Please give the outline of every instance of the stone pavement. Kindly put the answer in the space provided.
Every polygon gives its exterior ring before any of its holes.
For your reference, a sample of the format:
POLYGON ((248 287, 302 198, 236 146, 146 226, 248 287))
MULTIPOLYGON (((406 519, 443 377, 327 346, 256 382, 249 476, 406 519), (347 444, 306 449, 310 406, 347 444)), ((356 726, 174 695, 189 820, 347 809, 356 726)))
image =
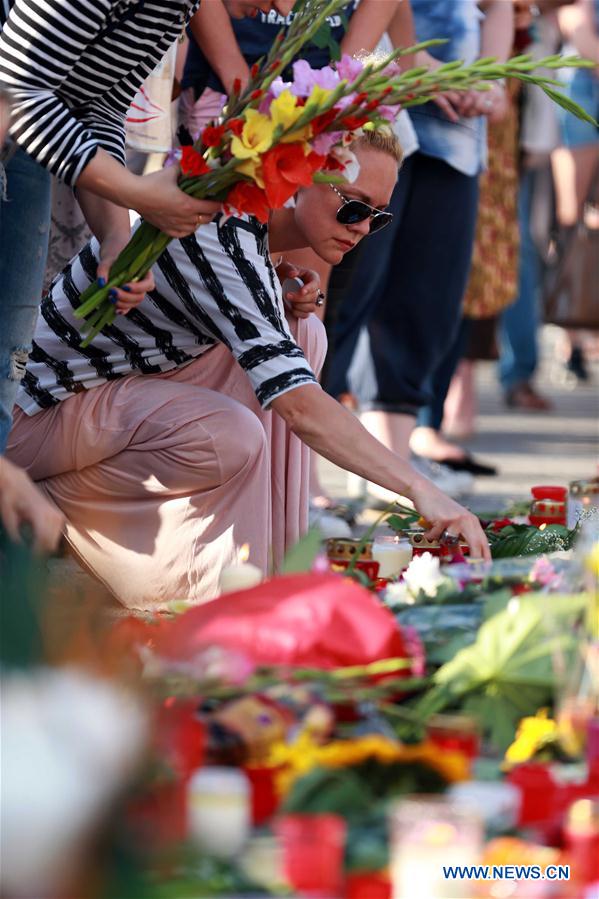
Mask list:
MULTIPOLYGON (((599 362, 591 365, 592 380, 589 384, 575 385, 567 381, 561 363, 557 361, 558 337, 554 328, 545 328, 542 342, 542 361, 537 379, 538 388, 554 403, 553 411, 548 413, 526 413, 509 409, 505 406, 495 375, 495 364, 478 362, 476 378, 479 398, 479 411, 476 434, 464 445, 481 460, 497 466, 500 472, 497 477, 476 478, 472 495, 460 498, 464 504, 479 512, 499 510, 511 501, 530 498, 530 487, 536 484, 554 484, 567 485, 570 480, 587 478, 596 474, 599 460, 599 362)), ((325 487, 335 496, 344 496, 347 490, 345 473, 323 460, 320 470, 325 487)))

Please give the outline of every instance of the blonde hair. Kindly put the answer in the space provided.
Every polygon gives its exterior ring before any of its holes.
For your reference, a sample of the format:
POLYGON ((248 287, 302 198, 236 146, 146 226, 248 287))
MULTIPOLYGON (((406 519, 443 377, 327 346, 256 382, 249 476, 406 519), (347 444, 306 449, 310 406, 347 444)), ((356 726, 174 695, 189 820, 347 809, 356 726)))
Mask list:
POLYGON ((402 146, 398 138, 390 128, 386 127, 381 128, 365 130, 351 143, 351 150, 361 146, 368 147, 388 154, 397 162, 398 166, 402 164, 404 153, 402 146))

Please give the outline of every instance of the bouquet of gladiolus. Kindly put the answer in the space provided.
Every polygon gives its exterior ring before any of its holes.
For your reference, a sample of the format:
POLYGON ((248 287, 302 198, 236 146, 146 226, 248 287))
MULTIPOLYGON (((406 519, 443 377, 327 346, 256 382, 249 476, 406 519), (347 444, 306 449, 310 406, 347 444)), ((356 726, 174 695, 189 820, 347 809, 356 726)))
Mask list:
MULTIPOLYGON (((299 188, 320 181, 331 183, 356 180, 359 166, 349 147, 360 129, 385 127, 393 122, 400 109, 427 102, 446 90, 486 89, 486 82, 512 77, 538 84, 551 98, 579 117, 593 121, 583 110, 552 88, 560 83, 548 77, 531 74, 535 68, 589 67, 594 64, 580 58, 553 56, 536 61, 521 55, 502 65, 490 57, 465 66, 460 60, 447 63, 432 71, 423 66, 402 72, 397 59, 443 42, 437 39, 399 50, 380 60, 362 61, 345 56, 337 64, 314 71, 304 59, 293 63, 293 81, 285 82, 282 77, 304 44, 316 34, 327 17, 343 6, 347 0, 299 0, 297 12, 288 30, 279 34, 267 56, 253 67, 246 90, 234 89, 219 121, 206 126, 195 146, 182 147, 180 189, 197 198, 214 198, 223 201, 226 213, 249 214, 266 223, 271 211, 283 207, 299 188)), ((112 287, 141 278, 166 248, 171 238, 144 221, 113 265, 107 285, 95 283, 84 292, 76 316, 86 319, 84 346, 114 318, 115 311, 107 296, 112 287)))

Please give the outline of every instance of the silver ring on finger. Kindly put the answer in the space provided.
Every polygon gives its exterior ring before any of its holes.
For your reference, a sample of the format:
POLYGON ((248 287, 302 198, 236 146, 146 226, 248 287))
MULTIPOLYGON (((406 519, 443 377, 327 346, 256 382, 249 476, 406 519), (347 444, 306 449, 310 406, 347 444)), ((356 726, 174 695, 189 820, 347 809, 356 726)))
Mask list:
POLYGON ((318 307, 322 307, 324 303, 325 297, 324 292, 320 291, 319 290, 317 298, 315 301, 315 305, 318 307))
POLYGON ((445 529, 440 536, 439 541, 442 545, 450 547, 458 546, 460 541, 459 535, 455 535, 450 533, 445 529))

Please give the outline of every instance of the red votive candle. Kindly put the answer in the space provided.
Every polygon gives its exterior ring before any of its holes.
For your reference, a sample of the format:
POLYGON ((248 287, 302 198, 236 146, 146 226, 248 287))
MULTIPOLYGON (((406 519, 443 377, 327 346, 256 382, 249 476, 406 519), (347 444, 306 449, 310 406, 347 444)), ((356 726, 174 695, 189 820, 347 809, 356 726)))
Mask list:
POLYGON ((284 875, 290 886, 302 895, 311 899, 342 896, 344 883, 343 865, 347 827, 344 819, 334 814, 320 814, 312 815, 291 814, 282 816, 275 821, 273 829, 281 844, 284 875))

